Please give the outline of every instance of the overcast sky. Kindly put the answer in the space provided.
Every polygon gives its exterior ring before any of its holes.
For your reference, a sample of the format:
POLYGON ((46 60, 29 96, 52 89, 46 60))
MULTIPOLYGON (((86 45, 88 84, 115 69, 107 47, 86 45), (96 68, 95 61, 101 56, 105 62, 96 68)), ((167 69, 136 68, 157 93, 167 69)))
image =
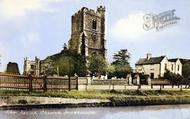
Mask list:
POLYGON ((166 55, 170 58, 180 57, 181 58, 190 58, 190 34, 189 30, 190 26, 190 0, 119 0, 0 0, 0 45, 1 63, 0 67, 1 71, 4 71, 6 65, 9 61, 18 63, 21 72, 23 68, 23 60, 25 56, 33 60, 36 55, 41 59, 43 59, 48 56, 61 51, 64 43, 67 43, 70 37, 71 31, 71 16, 84 6, 95 9, 100 5, 106 6, 106 25, 107 55, 109 62, 112 61, 112 55, 120 49, 124 48, 128 49, 131 54, 131 64, 134 68, 135 63, 140 57, 144 57, 146 53, 150 53, 154 56, 166 55), (172 9, 176 10, 175 15, 181 18, 176 25, 167 27, 160 31, 156 31, 155 29, 148 31, 143 30, 142 26, 144 22, 142 17, 146 14, 151 13, 157 14, 172 9))

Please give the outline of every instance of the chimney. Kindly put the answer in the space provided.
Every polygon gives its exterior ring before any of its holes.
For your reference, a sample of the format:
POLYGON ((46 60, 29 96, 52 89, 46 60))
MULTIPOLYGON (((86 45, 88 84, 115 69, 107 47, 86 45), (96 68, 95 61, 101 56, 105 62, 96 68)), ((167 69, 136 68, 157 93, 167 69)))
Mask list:
POLYGON ((151 53, 147 53, 147 57, 146 57, 148 61, 152 56, 152 54, 151 53))

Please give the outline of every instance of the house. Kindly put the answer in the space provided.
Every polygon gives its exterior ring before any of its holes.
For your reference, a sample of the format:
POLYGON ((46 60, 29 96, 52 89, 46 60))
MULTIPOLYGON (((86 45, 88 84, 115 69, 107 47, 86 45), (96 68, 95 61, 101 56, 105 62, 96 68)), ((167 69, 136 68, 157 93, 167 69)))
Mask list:
POLYGON ((146 58, 140 58, 136 64, 135 63, 136 73, 142 73, 150 76, 151 79, 163 77, 165 72, 168 70, 173 73, 182 75, 182 64, 179 58, 171 59, 169 59, 165 56, 156 57, 152 57, 152 56, 149 52, 146 56, 146 58))
POLYGON ((169 61, 169 69, 170 67, 169 71, 175 73, 175 74, 179 74, 182 75, 182 63, 180 59, 178 58, 174 58, 176 59, 171 59, 167 60, 169 61))

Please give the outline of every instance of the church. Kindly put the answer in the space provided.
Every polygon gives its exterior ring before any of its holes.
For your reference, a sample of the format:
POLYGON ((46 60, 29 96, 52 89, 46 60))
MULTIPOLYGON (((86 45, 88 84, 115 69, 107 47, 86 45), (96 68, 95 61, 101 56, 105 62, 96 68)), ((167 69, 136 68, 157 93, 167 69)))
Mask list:
MULTIPOLYGON (((105 8, 104 6, 100 6, 95 10, 84 7, 82 8, 71 17, 71 27, 72 25, 71 33, 71 37, 68 42, 68 49, 76 51, 79 54, 85 57, 86 58, 94 54, 96 54, 100 55, 105 58, 106 58, 106 50, 105 46, 106 42, 105 37, 105 8)), ((58 54, 53 54, 55 55, 49 56, 44 60, 40 60, 40 59, 36 57, 35 60, 30 60, 27 58, 24 59, 24 70, 23 74, 30 74, 38 76, 44 74, 46 69, 51 67, 52 61, 51 57, 53 57, 58 54)))

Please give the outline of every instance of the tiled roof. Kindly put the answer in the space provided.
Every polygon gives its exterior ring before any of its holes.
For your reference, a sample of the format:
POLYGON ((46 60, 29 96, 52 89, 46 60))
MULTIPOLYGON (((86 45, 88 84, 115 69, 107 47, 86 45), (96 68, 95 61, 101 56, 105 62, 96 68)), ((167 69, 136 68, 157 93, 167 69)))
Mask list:
POLYGON ((138 62, 137 61, 136 65, 141 65, 154 64, 158 64, 167 56, 162 56, 158 57, 151 57, 150 59, 144 58, 140 58, 138 62))

